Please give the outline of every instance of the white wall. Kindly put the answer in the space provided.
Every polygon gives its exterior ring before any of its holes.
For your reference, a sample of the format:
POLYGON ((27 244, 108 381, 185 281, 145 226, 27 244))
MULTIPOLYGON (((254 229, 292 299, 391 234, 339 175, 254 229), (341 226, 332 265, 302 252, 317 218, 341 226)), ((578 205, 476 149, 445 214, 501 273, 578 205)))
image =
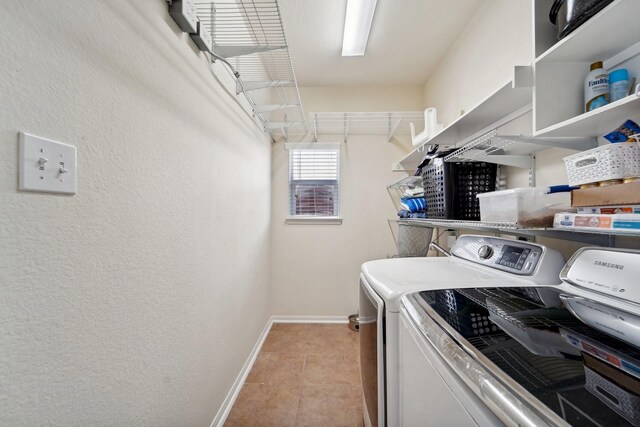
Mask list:
POLYGON ((269 313, 270 183, 270 144, 237 102, 228 74, 217 65, 218 82, 204 57, 170 19, 165 0, 63 1, 30 0, 25 2, 3 2, 0 8, 0 285, 0 425, 209 425, 267 321, 269 313), (17 131, 25 131, 75 145, 78 149, 78 193, 71 197, 17 192, 17 131))
MULTIPOLYGON (((346 316, 356 312, 358 304, 358 277, 361 263, 369 260, 383 258, 398 252, 386 219, 395 217, 396 209, 385 187, 406 175, 391 172, 391 162, 400 159, 408 152, 410 143, 406 135, 386 143, 386 136, 351 136, 341 149, 340 208, 343 221, 342 225, 293 225, 284 223, 288 213, 288 153, 281 142, 273 146, 272 163, 272 282, 274 315, 346 316)), ((422 92, 420 87, 301 87, 301 97, 306 112, 385 111, 422 110, 422 92)), ((341 141, 343 136, 319 136, 320 141, 341 141)))
POLYGON ((446 125, 458 118, 462 113, 471 109, 512 78, 514 65, 528 65, 532 63, 532 11, 531 0, 484 0, 462 33, 436 68, 429 76, 424 87, 425 106, 437 108, 439 121, 446 125))

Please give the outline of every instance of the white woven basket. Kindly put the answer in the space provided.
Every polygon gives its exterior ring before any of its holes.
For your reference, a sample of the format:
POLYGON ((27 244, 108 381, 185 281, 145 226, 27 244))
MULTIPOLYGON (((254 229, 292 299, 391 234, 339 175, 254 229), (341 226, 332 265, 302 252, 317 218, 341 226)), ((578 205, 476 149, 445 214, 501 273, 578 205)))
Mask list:
POLYGON ((630 177, 640 176, 640 155, 638 143, 634 142, 622 143, 610 144, 589 150, 570 156, 564 158, 568 179, 568 184, 572 186, 630 177))
POLYGON ((621 144, 624 146, 624 156, 625 178, 636 177, 640 177, 640 145, 636 142, 629 142, 621 144))

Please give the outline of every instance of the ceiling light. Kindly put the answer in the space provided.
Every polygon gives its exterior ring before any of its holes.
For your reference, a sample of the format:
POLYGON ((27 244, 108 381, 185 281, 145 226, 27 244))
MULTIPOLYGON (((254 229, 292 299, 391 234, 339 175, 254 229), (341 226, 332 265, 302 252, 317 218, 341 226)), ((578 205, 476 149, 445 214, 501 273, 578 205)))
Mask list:
POLYGON ((347 5, 343 39, 342 56, 363 56, 365 51, 375 9, 377 0, 348 0, 347 5))

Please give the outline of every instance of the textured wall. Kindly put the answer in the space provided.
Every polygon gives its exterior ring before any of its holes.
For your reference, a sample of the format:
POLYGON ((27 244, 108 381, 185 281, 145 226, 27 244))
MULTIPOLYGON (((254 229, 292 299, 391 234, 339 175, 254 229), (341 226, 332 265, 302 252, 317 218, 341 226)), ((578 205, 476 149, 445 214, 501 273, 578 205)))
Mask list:
POLYGON ((462 111, 466 112, 475 106, 512 78, 514 65, 528 65, 532 63, 532 47, 531 0, 485 0, 468 23, 465 29, 433 72, 429 75, 424 90, 426 107, 436 107, 439 121, 445 125, 449 124, 459 117, 462 111))
MULTIPOLYGON (((343 223, 339 225, 293 225, 283 223, 288 214, 288 152, 281 143, 272 146, 273 240, 272 271, 273 307, 275 315, 301 315, 346 316, 356 312, 358 305, 358 278, 361 264, 367 261, 398 253, 387 220, 396 217, 396 209, 385 187, 407 175, 391 172, 391 163, 404 157, 409 150, 410 143, 407 135, 401 135, 388 143, 385 136, 354 135, 341 148, 340 207, 343 223)), ((423 109, 421 87, 404 86, 397 87, 301 87, 302 101, 307 112, 407 111, 423 109)), ((342 135, 318 137, 322 141, 342 141, 342 135)))
POLYGON ((165 0, 65 1, 30 0, 23 2, 3 2, 0 6, 0 277, 0 425, 209 425, 268 319, 270 228, 270 144, 239 105, 227 72, 217 67, 213 74, 206 60, 169 17, 165 0), (17 135, 21 130, 78 146, 78 193, 72 197, 17 192, 17 135))

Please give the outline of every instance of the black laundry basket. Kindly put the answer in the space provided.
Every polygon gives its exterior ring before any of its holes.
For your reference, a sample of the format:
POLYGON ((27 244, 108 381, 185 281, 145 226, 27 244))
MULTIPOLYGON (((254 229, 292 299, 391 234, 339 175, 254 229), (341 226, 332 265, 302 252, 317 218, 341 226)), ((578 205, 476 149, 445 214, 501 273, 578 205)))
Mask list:
POLYGON ((439 219, 470 220, 480 220, 479 201, 475 195, 496 190, 497 165, 483 162, 446 162, 441 158, 436 158, 430 164, 424 167, 422 172, 423 184, 427 206, 427 217, 439 219))

